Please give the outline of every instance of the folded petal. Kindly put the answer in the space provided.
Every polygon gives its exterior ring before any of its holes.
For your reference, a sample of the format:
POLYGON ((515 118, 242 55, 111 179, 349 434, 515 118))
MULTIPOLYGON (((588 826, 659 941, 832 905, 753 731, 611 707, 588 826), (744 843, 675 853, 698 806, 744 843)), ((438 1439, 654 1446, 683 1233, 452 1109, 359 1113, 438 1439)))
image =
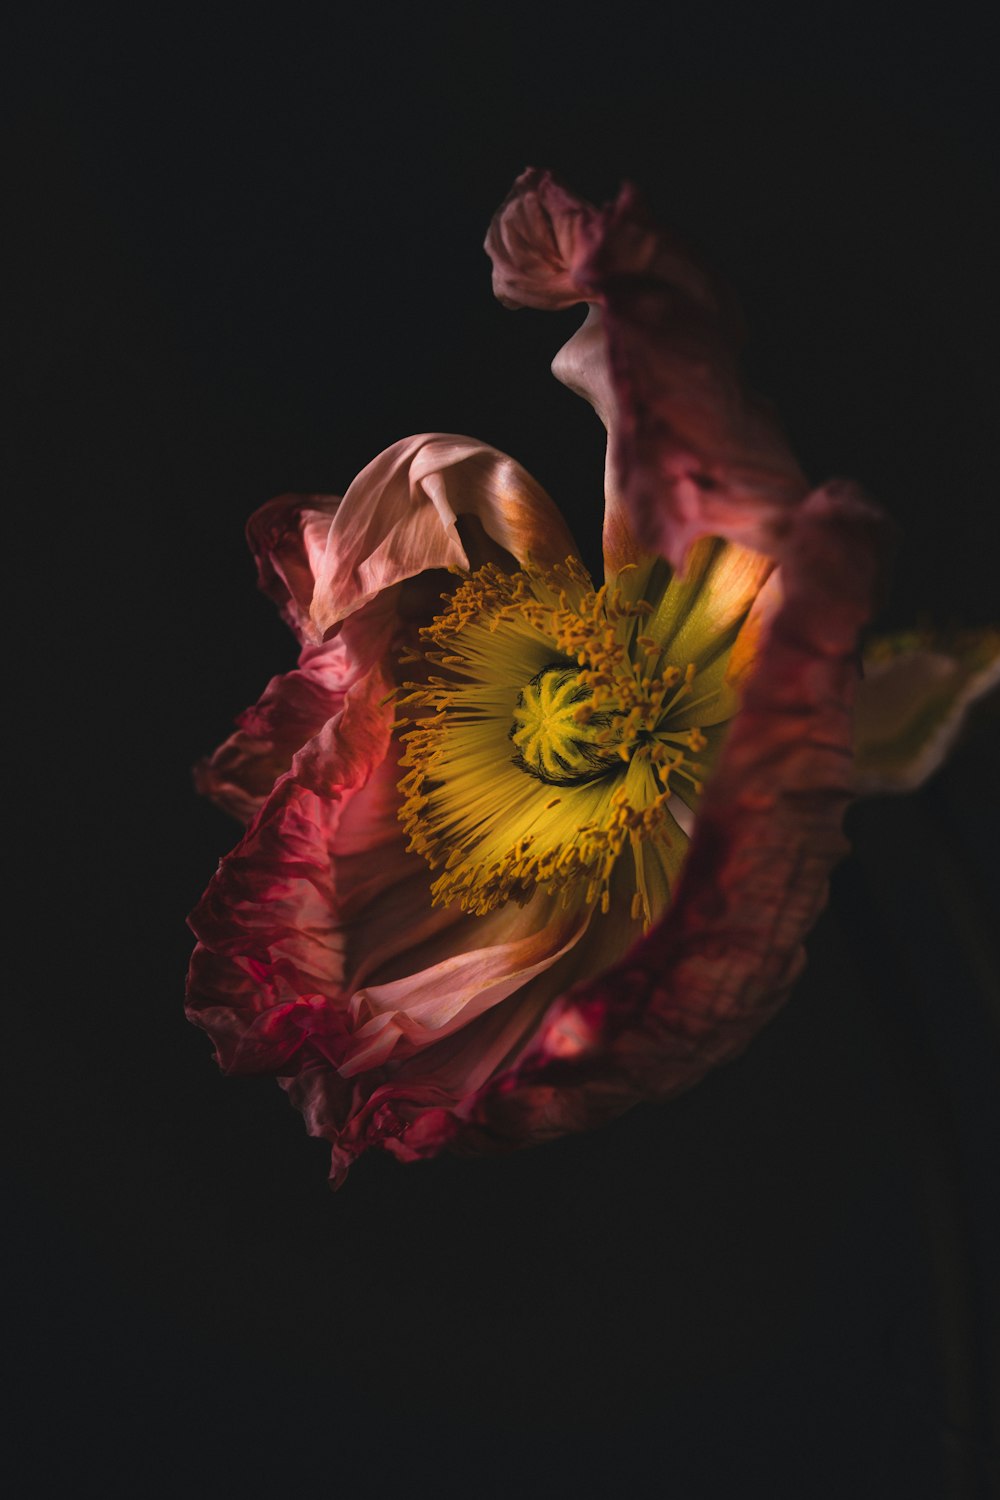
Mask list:
POLYGON ((250 823, 279 777, 290 769, 294 755, 343 708, 347 693, 385 657, 397 628, 398 590, 391 590, 351 617, 331 639, 318 646, 304 646, 296 670, 272 678, 257 704, 238 716, 237 729, 213 754, 195 765, 195 788, 241 822, 250 823))
POLYGON ((439 604, 441 582, 435 571, 449 566, 474 567, 494 556, 560 562, 577 553, 571 536, 548 496, 521 467, 488 445, 444 435, 425 435, 396 444, 367 467, 343 497, 283 494, 260 508, 248 522, 248 540, 257 561, 259 583, 306 645, 296 671, 272 679, 258 703, 238 718, 238 731, 194 770, 198 789, 243 822, 250 820, 297 750, 341 708, 344 693, 387 647, 389 599, 401 621, 429 618, 439 604))
POLYGON ((1000 632, 992 630, 957 634, 937 641, 923 633, 875 642, 866 653, 864 675, 856 704, 854 786, 858 794, 913 791, 940 766, 954 743, 973 704, 1000 684, 1000 632))
POLYGON ((344 945, 336 920, 330 853, 344 809, 366 787, 387 756, 393 711, 383 702, 392 684, 377 667, 346 693, 341 710, 296 757, 291 771, 280 779, 239 845, 223 862, 190 920, 198 941, 189 973, 188 1016, 212 1035, 220 1064, 229 1072, 288 1071, 311 1030, 345 1030, 340 1012, 326 1001, 343 987, 344 945))
POLYGON ((293 1077, 282 1081, 293 1103, 303 1112, 310 1134, 326 1139, 332 1146, 331 1181, 339 1187, 353 1161, 366 1150, 378 1146, 407 1161, 434 1155, 450 1143, 461 1151, 480 1149, 477 1131, 468 1132, 465 1121, 491 1079, 499 1075, 511 1058, 525 1051, 553 997, 583 975, 597 972, 622 955, 636 935, 634 925, 596 919, 580 928, 578 918, 569 941, 555 955, 551 967, 540 971, 501 1000, 427 1046, 395 1057, 386 1065, 353 1077, 317 1062, 307 1064, 293 1077))
POLYGON ((323 554, 330 525, 341 502, 337 496, 284 494, 268 502, 256 511, 247 525, 247 539, 257 564, 259 586, 278 606, 283 616, 300 639, 304 639, 318 566, 323 554))
POLYGON ((342 1080, 364 1074, 369 1094, 387 1069, 393 1074, 408 1061, 460 1031, 468 1046, 476 1020, 517 993, 519 1008, 530 991, 536 1022, 555 989, 538 990, 538 983, 587 929, 589 910, 564 911, 557 899, 539 894, 523 908, 511 902, 484 919, 432 905, 428 865, 408 849, 398 817, 398 747, 391 737, 394 707, 385 701, 388 680, 377 667, 346 691, 342 709, 296 756, 240 845, 223 863, 191 921, 199 940, 190 972, 188 1016, 212 1035, 221 1065, 229 1072, 335 1073, 334 1095, 343 1099, 342 1080))
POLYGON ((691 546, 703 535, 723 536, 763 552, 773 553, 789 508, 802 501, 808 486, 769 409, 745 390, 738 369, 732 320, 690 297, 669 275, 675 257, 651 255, 648 265, 636 264, 626 255, 632 216, 639 211, 631 196, 622 194, 606 238, 593 260, 594 284, 603 288, 605 321, 613 383, 619 395, 619 421, 612 434, 612 455, 632 531, 640 548, 658 551, 682 569, 691 546))
POLYGON ((351 484, 333 518, 317 570, 309 623, 310 637, 318 642, 338 623, 387 588, 429 570, 476 567, 484 558, 471 557, 458 525, 462 519, 472 520, 490 542, 521 564, 530 557, 549 566, 577 554, 573 540, 558 511, 544 491, 517 463, 490 446, 467 438, 440 434, 424 434, 399 442, 374 459, 351 484))
MULTIPOLYGON (((489 232, 498 295, 512 305, 555 307, 590 301, 588 320, 556 362, 557 373, 594 404, 610 427, 612 464, 605 546, 612 573, 641 552, 660 552, 677 571, 651 639, 694 663, 712 701, 743 704, 730 728, 690 709, 701 744, 719 755, 699 808, 687 862, 645 872, 666 915, 644 936, 609 888, 610 911, 542 894, 474 916, 431 904, 431 874, 400 828, 394 694, 399 653, 432 606, 442 569, 494 562, 552 567, 575 553, 570 536, 544 492, 508 457, 466 438, 427 433, 394 445, 359 475, 342 500, 285 497, 261 511, 250 529, 264 585, 315 652, 276 684, 204 771, 216 796, 255 816, 241 844, 222 865, 192 921, 199 939, 190 977, 189 1016, 211 1033, 224 1068, 277 1073, 313 1132, 331 1141, 336 1181, 362 1149, 376 1144, 407 1160, 437 1151, 506 1149, 600 1122, 638 1100, 669 1097, 739 1051, 782 1002, 803 963, 803 941, 825 899, 829 871, 845 847, 840 824, 851 791, 858 633, 869 616, 879 529, 877 516, 850 487, 830 485, 812 495, 768 412, 744 392, 735 363, 740 328, 727 294, 677 240, 650 227, 631 189, 603 211, 579 202, 545 174, 525 173, 489 232)), ((646 557, 642 567, 666 575, 667 563, 646 557)))
POLYGON ((501 299, 512 305, 563 307, 578 299, 599 305, 602 322, 590 319, 553 363, 556 375, 591 400, 608 427, 612 467, 605 544, 612 567, 629 560, 629 547, 660 552, 681 569, 692 544, 704 535, 724 536, 768 553, 774 550, 789 508, 804 499, 807 483, 768 407, 745 390, 736 360, 743 331, 729 291, 705 269, 677 236, 652 226, 633 188, 625 186, 614 204, 599 211, 573 197, 545 174, 522 175, 491 227, 487 242, 501 299), (598 325, 606 337, 606 371, 596 337, 598 325))
POLYGON ((579 268, 590 254, 602 217, 601 212, 568 191, 548 172, 529 168, 517 179, 511 192, 491 222, 485 247, 493 263, 493 286, 495 295, 505 306, 559 309, 583 300, 586 294, 579 280, 579 268))

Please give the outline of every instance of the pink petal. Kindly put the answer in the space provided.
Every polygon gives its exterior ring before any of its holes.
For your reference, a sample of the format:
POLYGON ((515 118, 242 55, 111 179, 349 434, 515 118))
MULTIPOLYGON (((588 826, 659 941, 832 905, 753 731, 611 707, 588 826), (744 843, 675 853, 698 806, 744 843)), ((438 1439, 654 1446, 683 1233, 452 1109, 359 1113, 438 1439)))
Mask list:
POLYGON ((575 944, 586 927, 589 913, 561 914, 551 898, 539 896, 528 911, 509 906, 483 919, 457 919, 448 929, 447 953, 433 964, 382 984, 368 984, 352 993, 350 1006, 353 1028, 350 1046, 338 1060, 339 1071, 346 1077, 383 1064, 390 1056, 397 1061, 444 1039, 531 982, 558 961, 575 944))
POLYGON ((516 181, 512 190, 492 221, 484 245, 493 263, 493 286, 495 295, 505 306, 553 309, 568 307, 584 298, 577 269, 588 257, 602 217, 600 212, 565 189, 549 172, 528 168, 516 181))
POLYGON ((191 922, 200 940, 190 969, 189 1016, 212 1035, 222 1067, 234 1072, 330 1070, 342 1079, 399 1066, 425 1050, 437 1050, 457 1030, 468 1040, 476 1019, 517 993, 519 1006, 531 991, 536 1021, 556 988, 537 988, 544 975, 580 939, 590 912, 564 912, 555 899, 539 895, 523 909, 512 903, 481 919, 431 905, 428 865, 409 852, 398 816, 398 746, 390 738, 393 710, 385 701, 387 678, 376 668, 345 692, 343 709, 295 756, 291 772, 280 780, 240 846, 223 863, 191 922))
POLYGON ((608 432, 604 480, 605 502, 602 541, 606 577, 611 580, 627 565, 639 561, 639 551, 625 507, 614 458, 614 438, 617 431, 617 402, 612 381, 603 311, 598 305, 592 304, 582 325, 558 352, 552 363, 552 372, 562 383, 591 404, 608 432))
POLYGON ((311 637, 318 641, 341 620, 389 587, 429 570, 477 565, 462 540, 458 520, 472 518, 490 540, 520 563, 530 557, 549 566, 577 554, 573 540, 555 506, 538 484, 515 462, 492 447, 467 438, 426 433, 397 443, 373 460, 352 483, 334 516, 318 568, 310 616, 311 637))
POLYGON ((512 1056, 523 1051, 545 1013, 552 996, 581 974, 599 971, 612 956, 619 957, 629 943, 628 924, 592 922, 571 946, 563 948, 555 963, 499 1002, 432 1044, 391 1061, 389 1065, 347 1081, 334 1069, 318 1064, 308 1065, 284 1083, 292 1100, 304 1113, 310 1133, 327 1139, 332 1145, 332 1181, 340 1186, 352 1161, 370 1147, 382 1147, 406 1162, 434 1154, 453 1141, 463 1150, 467 1140, 477 1149, 463 1126, 464 1117, 475 1106, 479 1092, 512 1056))
POLYGON ((719 535, 773 555, 791 508, 802 501, 808 486, 770 410, 744 388, 737 365, 738 330, 724 294, 699 287, 677 245, 649 229, 633 193, 624 189, 609 219, 606 235, 587 268, 603 302, 613 381, 619 396, 620 420, 613 437, 613 456, 632 529, 641 548, 659 551, 681 569, 692 544, 703 535, 719 535))
POLYGON ((364 789, 388 753, 393 709, 382 705, 391 682, 376 668, 346 693, 342 709, 298 755, 291 771, 278 782, 239 846, 224 860, 190 920, 199 942, 191 961, 187 1015, 212 1035, 220 1064, 229 1072, 287 1071, 311 1030, 346 1030, 344 1019, 326 1001, 344 982, 343 940, 336 923, 329 852, 346 805, 364 789))
POLYGON ((278 778, 290 769, 294 755, 344 706, 345 696, 382 659, 398 626, 395 608, 397 591, 392 591, 344 623, 335 636, 321 645, 302 648, 297 670, 271 679, 258 703, 238 717, 238 729, 212 755, 195 766, 195 786, 225 811, 247 824, 258 811, 278 778))
POLYGON ((510 305, 560 307, 586 300, 602 308, 608 370, 604 371, 594 320, 588 320, 553 363, 557 376, 589 399, 608 425, 613 465, 606 542, 613 565, 627 559, 629 542, 646 551, 659 551, 680 569, 693 542, 703 535, 722 535, 772 553, 790 507, 802 500, 808 486, 769 409, 745 390, 735 361, 742 331, 730 294, 674 235, 651 225, 633 188, 625 186, 615 204, 600 211, 575 198, 548 175, 529 171, 522 175, 496 217, 487 240, 499 297, 510 305), (608 408, 609 386, 619 395, 608 408), (625 508, 624 534, 618 504, 625 508))
POLYGON ((300 639, 304 638, 318 565, 322 557, 330 524, 340 504, 339 496, 285 494, 268 502, 254 513, 247 526, 247 539, 257 562, 259 587, 280 607, 283 616, 300 639))
MULTIPOLYGON (((829 870, 844 848, 839 822, 850 791, 856 637, 869 612, 878 530, 874 513, 848 489, 830 486, 805 499, 805 482, 769 416, 742 391, 734 363, 738 329, 727 298, 676 241, 650 228, 628 189, 607 211, 577 202, 546 174, 525 173, 490 232, 499 295, 508 302, 557 308, 583 299, 599 305, 561 371, 607 415, 613 434, 620 543, 659 548, 679 567, 699 537, 716 534, 765 554, 764 562, 736 566, 718 606, 733 623, 773 559, 778 565, 739 639, 738 679, 744 700, 703 801, 682 882, 663 921, 634 947, 629 923, 568 917, 543 898, 478 920, 430 907, 428 871, 401 843, 385 636, 331 718, 299 749, 193 917, 200 941, 191 970, 190 1015, 213 1035, 224 1067, 278 1072, 313 1132, 331 1140, 337 1180, 360 1150, 376 1144, 407 1160, 450 1147, 474 1151, 525 1144, 598 1122, 636 1102, 673 1094, 740 1050, 783 1000, 803 961, 803 940, 824 901, 829 870)), ((261 532, 262 582, 314 643, 382 619, 398 646, 411 615, 426 610, 435 569, 473 564, 473 545, 498 547, 518 561, 559 562, 574 549, 549 500, 508 458, 468 439, 428 434, 396 445, 362 472, 341 503, 303 509, 281 500, 261 532)))

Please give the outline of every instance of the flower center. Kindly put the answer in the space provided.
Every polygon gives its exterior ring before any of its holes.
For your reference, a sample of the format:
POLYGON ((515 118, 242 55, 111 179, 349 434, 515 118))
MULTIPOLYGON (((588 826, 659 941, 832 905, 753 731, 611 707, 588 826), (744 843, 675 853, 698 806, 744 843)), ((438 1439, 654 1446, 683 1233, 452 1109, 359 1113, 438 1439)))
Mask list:
POLYGON ((596 590, 578 561, 550 570, 527 568, 510 576, 491 563, 464 578, 409 658, 422 666, 421 681, 404 683, 405 727, 400 817, 411 843, 436 873, 431 892, 436 903, 459 902, 464 910, 483 915, 509 899, 524 903, 539 888, 609 910, 612 883, 626 896, 631 919, 650 923, 666 904, 686 847, 686 836, 668 806, 673 793, 693 809, 716 737, 715 728, 733 709, 722 710, 724 657, 701 649, 687 639, 688 661, 670 662, 669 642, 678 614, 667 565, 652 560, 596 590), (640 582, 652 599, 637 598, 640 582))
POLYGON ((581 673, 559 662, 542 668, 518 694, 509 736, 515 748, 514 764, 549 785, 568 786, 592 781, 607 775, 615 766, 614 752, 609 755, 604 730, 613 726, 615 717, 611 712, 595 713, 589 707, 592 694, 581 673))

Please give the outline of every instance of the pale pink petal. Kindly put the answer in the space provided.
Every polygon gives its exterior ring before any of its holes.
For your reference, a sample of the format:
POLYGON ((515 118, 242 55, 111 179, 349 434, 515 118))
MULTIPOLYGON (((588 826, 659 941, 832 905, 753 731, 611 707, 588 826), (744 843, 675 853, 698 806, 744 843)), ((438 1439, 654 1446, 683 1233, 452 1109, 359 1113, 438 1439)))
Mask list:
POLYGON ((536 897, 535 911, 508 907, 484 919, 466 918, 448 934, 451 952, 437 963, 385 984, 367 985, 353 993, 350 1004, 353 1027, 351 1045, 339 1063, 341 1075, 348 1076, 413 1053, 443 1039, 524 987, 558 961, 577 941, 587 925, 589 913, 581 911, 561 917, 551 897, 536 897))
POLYGON ((424 434, 399 442, 373 460, 351 484, 330 526, 310 611, 311 638, 321 640, 332 627, 387 588, 428 570, 474 566, 460 535, 458 520, 471 517, 493 542, 521 564, 530 557, 540 565, 553 565, 577 553, 571 535, 549 497, 518 464, 492 447, 467 438, 440 434, 424 434))
POLYGON ((985 631, 882 655, 876 650, 867 657, 855 713, 855 790, 860 794, 912 791, 938 768, 954 744, 972 705, 1000 684, 1000 633, 985 631))
POLYGON ((594 304, 589 307, 584 323, 558 352, 552 363, 552 372, 561 382, 592 405, 609 434, 605 459, 604 492, 605 499, 602 542, 606 577, 613 580, 624 566, 638 562, 639 552, 625 509, 614 460, 612 437, 616 422, 617 403, 612 384, 606 332, 601 308, 594 304))

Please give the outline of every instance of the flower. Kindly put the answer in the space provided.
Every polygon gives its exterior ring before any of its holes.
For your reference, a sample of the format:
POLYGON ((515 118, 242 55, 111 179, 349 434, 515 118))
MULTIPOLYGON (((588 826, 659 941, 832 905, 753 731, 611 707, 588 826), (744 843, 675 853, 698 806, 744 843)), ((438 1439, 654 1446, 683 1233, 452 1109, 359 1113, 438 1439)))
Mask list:
POLYGON ((210 1033, 225 1071, 273 1073, 331 1151, 335 1183, 370 1145, 409 1161, 448 1148, 473 1153, 536 1142, 602 1122, 638 1100, 668 1098, 739 1052, 784 1000, 803 964, 803 941, 825 901, 829 870, 844 850, 842 811, 855 790, 914 784, 937 764, 969 703, 997 678, 998 641, 898 643, 861 683, 857 651, 879 569, 881 518, 853 486, 839 481, 811 491, 771 413, 743 389, 735 362, 740 326, 729 296, 676 238, 652 227, 632 188, 603 210, 576 199, 547 173, 523 173, 486 238, 501 302, 547 309, 589 303, 585 322, 555 358, 554 373, 593 404, 608 428, 603 580, 590 579, 554 503, 511 458, 468 438, 427 433, 395 444, 366 467, 342 496, 282 496, 257 511, 247 530, 262 584, 303 644, 297 669, 273 680, 233 734, 197 771, 199 788, 250 826, 197 906, 187 1014, 210 1033))

